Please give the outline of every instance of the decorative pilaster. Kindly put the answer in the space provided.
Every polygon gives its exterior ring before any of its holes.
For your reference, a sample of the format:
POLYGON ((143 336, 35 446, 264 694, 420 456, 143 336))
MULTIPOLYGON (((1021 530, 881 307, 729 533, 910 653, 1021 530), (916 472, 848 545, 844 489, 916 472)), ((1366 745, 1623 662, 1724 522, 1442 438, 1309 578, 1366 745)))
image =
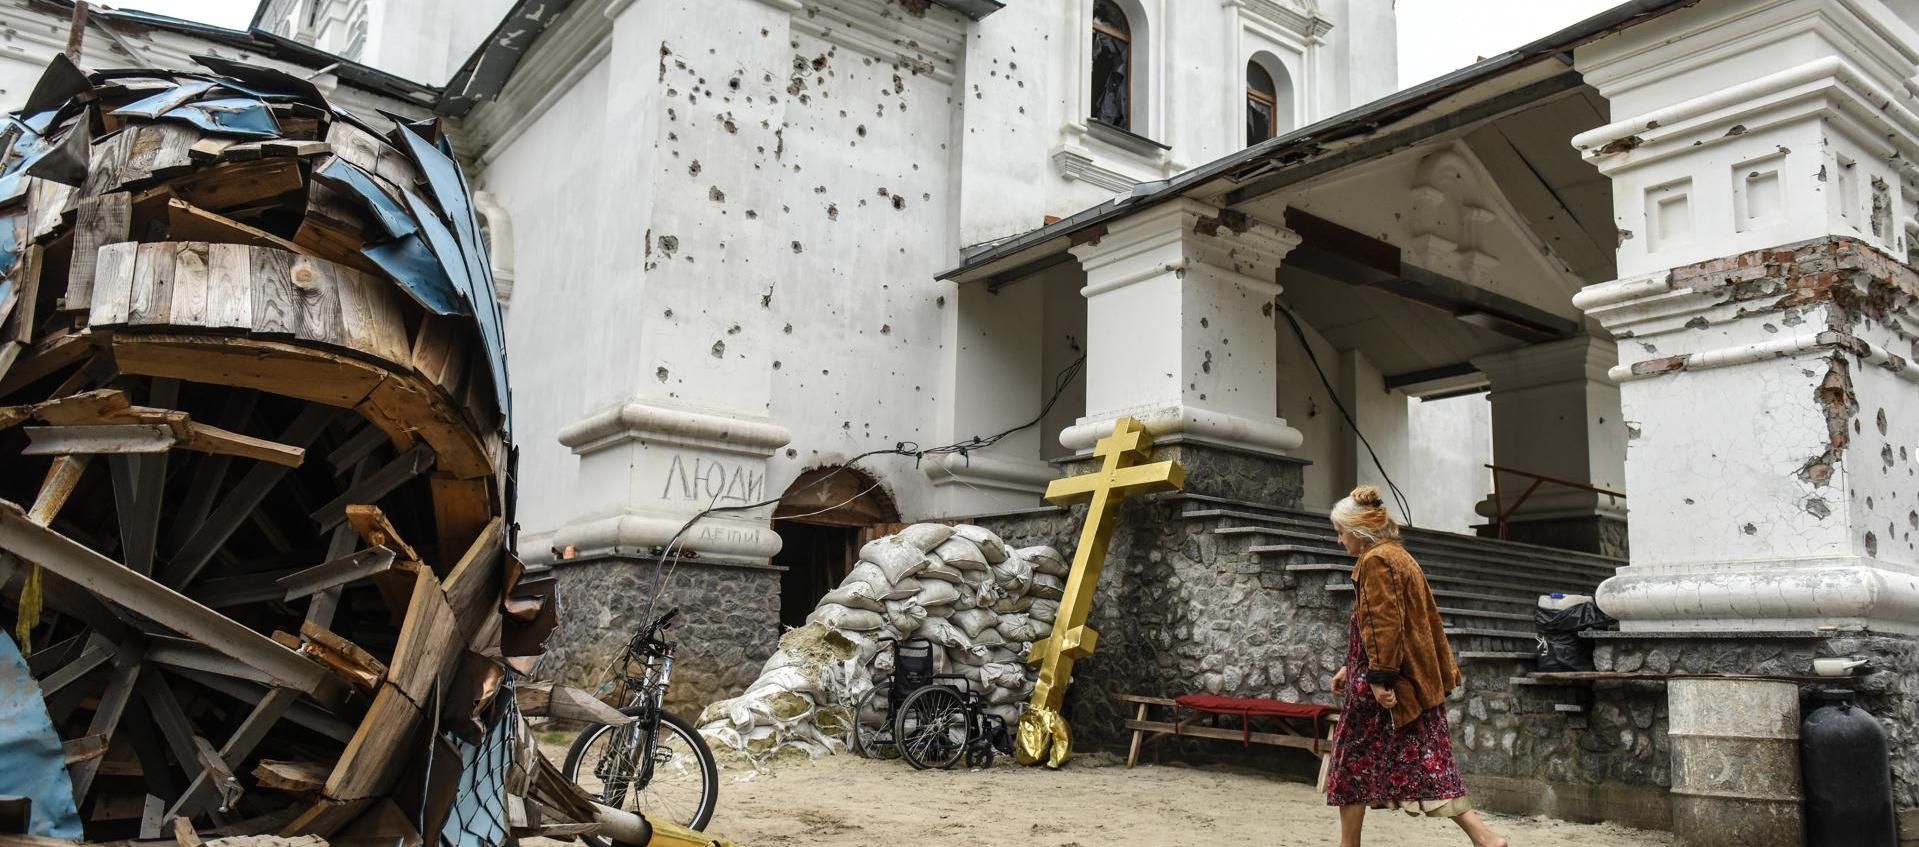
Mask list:
MULTIPOLYGON (((1478 357, 1471 362, 1490 380, 1494 464, 1504 468, 1612 491, 1623 491, 1626 428, 1620 417, 1619 390, 1607 373, 1618 360, 1615 342, 1591 336, 1580 337, 1478 357)), ((1489 496, 1476 507, 1495 530, 1500 511, 1509 511, 1508 538, 1515 540, 1624 557, 1626 505, 1617 498, 1554 483, 1543 483, 1521 502, 1520 498, 1534 479, 1514 473, 1498 473, 1499 497, 1489 496)))
POLYGON ((1911 426, 1919 417, 1919 388, 1908 362, 1919 336, 1919 279, 1897 261, 1910 246, 1893 189, 1919 153, 1919 121, 1908 81, 1919 71, 1919 34, 1878 0, 1769 0, 1755 4, 1701 3, 1577 49, 1575 67, 1610 101, 1616 122, 1573 139, 1588 160, 1610 178, 1621 239, 1618 281, 1588 287, 1574 302, 1618 338, 1620 394, 1627 425, 1632 564, 1600 587, 1599 602, 1629 630, 1757 631, 1863 625, 1882 632, 1919 633, 1919 520, 1911 426))
POLYGON ((1116 417, 1131 416, 1144 425, 1161 445, 1182 450, 1177 457, 1192 471, 1188 491, 1278 502, 1297 499, 1298 462, 1283 460, 1266 481, 1258 473, 1208 474, 1209 461, 1182 449, 1190 445, 1260 461, 1277 459, 1301 444, 1303 436, 1276 414, 1276 271, 1283 258, 1301 239, 1289 230, 1183 198, 1116 222, 1098 239, 1072 248, 1086 272, 1088 350, 1086 416, 1060 434, 1061 444, 1083 453, 1111 431, 1116 417))

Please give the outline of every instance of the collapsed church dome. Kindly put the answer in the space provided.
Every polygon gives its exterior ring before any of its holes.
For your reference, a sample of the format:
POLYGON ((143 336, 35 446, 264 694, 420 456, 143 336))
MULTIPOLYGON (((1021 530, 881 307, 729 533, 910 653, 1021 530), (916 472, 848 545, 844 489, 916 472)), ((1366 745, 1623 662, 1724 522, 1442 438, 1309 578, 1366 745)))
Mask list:
POLYGON ((0 619, 27 658, 0 648, 0 678, 41 685, 56 741, 98 747, 66 770, 89 839, 141 836, 143 798, 194 822, 272 819, 270 831, 327 836, 398 800, 435 844, 442 828, 497 844, 506 837, 505 792, 517 791, 504 765, 518 722, 508 681, 539 652, 556 614, 549 583, 524 579, 511 551, 513 449, 501 317, 471 194, 437 121, 355 114, 332 103, 311 81, 275 69, 201 56, 206 71, 120 70, 90 73, 57 57, 0 142, 0 563, 0 619))

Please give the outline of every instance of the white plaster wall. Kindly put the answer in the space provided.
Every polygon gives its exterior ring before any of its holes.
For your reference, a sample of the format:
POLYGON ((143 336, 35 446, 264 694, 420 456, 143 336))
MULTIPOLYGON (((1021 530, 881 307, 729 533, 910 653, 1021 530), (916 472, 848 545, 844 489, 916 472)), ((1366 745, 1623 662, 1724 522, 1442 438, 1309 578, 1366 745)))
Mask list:
MULTIPOLYGON (((1354 470, 1349 431, 1338 409, 1283 315, 1276 312, 1277 330, 1277 364, 1275 372, 1278 414, 1302 434, 1303 443, 1291 454, 1312 463, 1304 469, 1303 508, 1325 510, 1350 491, 1354 470)), ((1312 351, 1334 385, 1340 385, 1343 378, 1340 353, 1321 337, 1310 324, 1300 323, 1312 351)))
POLYGON ((633 334, 620 328, 645 306, 639 288, 619 285, 598 267, 599 229, 578 226, 577 209, 600 203, 609 189, 599 177, 610 68, 602 61, 556 103, 545 119, 532 125, 518 143, 506 147, 485 173, 485 186, 511 209, 516 263, 516 293, 504 316, 515 402, 515 441, 520 450, 519 519, 523 526, 544 530, 570 517, 581 492, 577 486, 578 460, 556 439, 559 429, 611 398, 606 386, 608 366, 634 367, 633 334))
MULTIPOLYGON (((1854 550, 1863 555, 1912 570, 1919 565, 1919 475, 1919 426, 1919 393, 1913 381, 1850 356, 1853 391, 1858 407, 1843 464, 1854 550)), ((1904 340, 1871 321, 1855 331, 1882 349, 1893 349, 1904 340)))
POLYGON ((1409 453, 1414 459, 1401 483, 1414 502, 1420 527, 1466 534, 1482 521, 1473 507, 1491 486, 1491 474, 1484 466, 1492 461, 1491 407, 1486 394, 1480 393, 1432 401, 1410 400, 1409 453))
POLYGON ((408 79, 432 85, 443 85, 501 21, 515 0, 367 0, 369 25, 367 42, 359 59, 363 63, 408 79))

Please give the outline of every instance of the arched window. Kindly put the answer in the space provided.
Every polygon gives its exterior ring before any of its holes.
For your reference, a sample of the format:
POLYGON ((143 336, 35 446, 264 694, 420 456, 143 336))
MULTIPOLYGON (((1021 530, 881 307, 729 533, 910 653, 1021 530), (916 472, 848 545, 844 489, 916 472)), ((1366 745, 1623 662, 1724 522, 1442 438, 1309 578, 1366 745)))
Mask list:
POLYGON ((1131 131, 1132 113, 1132 28, 1125 14, 1113 0, 1095 0, 1092 27, 1092 118, 1107 125, 1131 131))
POLYGON ((1247 145, 1251 146, 1276 136, 1279 124, 1277 90, 1271 75, 1257 62, 1249 62, 1247 66, 1247 86, 1246 95, 1247 117, 1247 145))

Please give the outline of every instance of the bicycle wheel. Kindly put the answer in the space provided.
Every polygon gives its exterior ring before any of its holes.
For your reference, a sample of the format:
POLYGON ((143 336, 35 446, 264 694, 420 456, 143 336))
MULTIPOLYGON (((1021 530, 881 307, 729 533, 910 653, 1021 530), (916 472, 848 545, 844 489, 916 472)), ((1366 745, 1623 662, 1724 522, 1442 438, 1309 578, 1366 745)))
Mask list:
POLYGON ((875 687, 862 698, 854 716, 849 746, 856 754, 867 758, 887 760, 899 758, 900 754, 894 733, 894 713, 889 688, 883 684, 875 687))
POLYGON ((968 719, 961 694, 950 686, 930 685, 916 690, 906 697, 899 711, 895 729, 895 736, 901 754, 906 761, 917 769, 945 769, 957 762, 964 753, 968 736, 968 719))
MULTIPOLYGON (((639 812, 649 818, 664 820, 698 830, 709 822, 717 805, 717 766, 711 751, 690 723, 669 712, 662 712, 657 737, 652 746, 653 766, 650 779, 639 784, 641 751, 649 748, 638 722, 617 728, 597 723, 587 727, 574 742, 564 762, 563 775, 599 802, 620 809, 639 812)), ((644 707, 632 707, 621 711, 632 716, 642 713, 644 707)))

